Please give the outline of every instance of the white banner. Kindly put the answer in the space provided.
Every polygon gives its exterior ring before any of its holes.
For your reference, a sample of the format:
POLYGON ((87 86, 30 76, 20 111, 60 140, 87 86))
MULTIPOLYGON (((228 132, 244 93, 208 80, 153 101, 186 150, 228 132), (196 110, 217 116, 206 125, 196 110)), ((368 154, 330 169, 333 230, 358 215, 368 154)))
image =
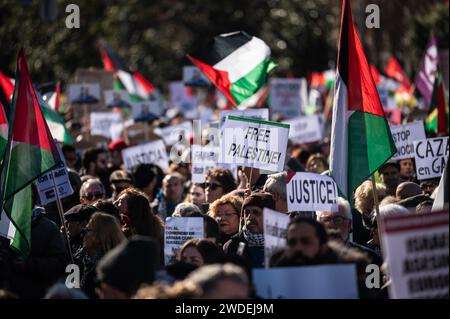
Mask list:
POLYGON ((209 146, 193 145, 191 146, 192 168, 192 183, 204 183, 206 179, 206 175, 209 169, 213 169, 218 167, 219 155, 220 147, 209 146))
POLYGON ((273 253, 280 249, 283 249, 286 245, 286 237, 287 227, 290 220, 288 215, 286 214, 271 210, 267 208, 264 208, 263 215, 264 231, 264 235, 265 267, 268 268, 269 266, 270 259, 273 253))
POLYGON ((424 125, 422 121, 415 122, 402 125, 390 126, 391 133, 393 137, 397 150, 397 152, 392 159, 397 160, 410 158, 414 158, 414 141, 419 140, 426 139, 424 125))
POLYGON ((289 212, 300 211, 338 211, 338 204, 337 202, 338 192, 336 184, 330 176, 311 173, 296 172, 298 173, 292 174, 288 173, 287 190, 287 203, 289 212))
POLYGON ((283 171, 284 167, 286 154, 289 131, 289 125, 275 122, 264 121, 232 116, 228 117, 222 128, 221 159, 222 163, 232 164, 263 169, 269 171, 278 172, 283 171))
POLYGON ((353 263, 345 265, 325 265, 294 267, 288 267, 265 269, 253 269, 253 281, 255 285, 257 295, 265 299, 358 299, 358 291, 356 267, 353 263))
POLYGON ((187 240, 195 238, 201 239, 204 238, 204 221, 202 217, 168 217, 166 219, 164 233, 164 251, 165 265, 173 264, 176 260, 177 254, 181 247, 187 240))
POLYGON ((58 191, 59 198, 63 198, 73 194, 73 190, 71 186, 68 174, 67 169, 64 163, 60 163, 60 165, 55 169, 45 174, 40 176, 35 182, 39 195, 41 205, 45 205, 51 202, 56 201, 56 190, 58 191), (54 183, 57 186, 55 190, 54 183), (52 177, 54 175, 54 182, 52 177))
POLYGON ((90 131, 91 135, 98 135, 106 137, 111 139, 111 134, 110 129, 113 124, 117 124, 122 123, 122 117, 121 113, 115 112, 91 112, 90 115, 90 131))
POLYGON ((165 145, 162 140, 159 140, 141 145, 130 147, 122 150, 122 155, 124 163, 125 168, 130 171, 135 165, 142 163, 146 163, 158 165, 161 169, 166 170, 168 169, 168 158, 165 145))
POLYGON ((236 110, 230 110, 222 111, 220 115, 220 126, 221 126, 225 123, 226 117, 230 115, 235 116, 263 120, 269 120, 269 109, 265 108, 254 108, 256 109, 236 110))
POLYGON ((449 211, 418 214, 411 214, 392 216, 383 218, 384 231, 383 242, 391 283, 389 287, 390 299, 423 299, 434 298, 441 299, 448 298, 449 290, 449 268, 448 264, 449 256, 449 211))
POLYGON ((449 150, 448 137, 439 137, 437 138, 427 139, 416 141, 414 141, 416 171, 418 180, 428 179, 442 176, 449 154, 449 150))
POLYGON ((301 111, 306 105, 307 96, 306 95, 306 80, 298 78, 272 78, 270 81, 270 106, 272 114, 282 114, 283 118, 288 119, 297 117, 301 115, 301 111))
POLYGON ((182 140, 188 141, 189 136, 192 136, 192 124, 189 120, 180 124, 166 127, 162 128, 158 128, 153 131, 160 136, 163 140, 166 145, 169 146, 173 145, 182 140))
POLYGON ((290 125, 289 138, 293 143, 299 144, 308 143, 322 140, 323 136, 323 122, 319 115, 313 115, 309 116, 306 116, 293 119, 288 121, 283 122, 290 125))

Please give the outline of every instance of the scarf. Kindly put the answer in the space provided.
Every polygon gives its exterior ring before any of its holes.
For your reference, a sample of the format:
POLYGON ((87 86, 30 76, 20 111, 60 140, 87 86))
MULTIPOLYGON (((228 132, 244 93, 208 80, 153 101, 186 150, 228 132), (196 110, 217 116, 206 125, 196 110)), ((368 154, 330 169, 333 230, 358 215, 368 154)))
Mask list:
POLYGON ((264 246, 264 234, 257 233, 255 234, 248 231, 244 225, 243 231, 243 235, 247 242, 249 247, 260 246, 264 246))

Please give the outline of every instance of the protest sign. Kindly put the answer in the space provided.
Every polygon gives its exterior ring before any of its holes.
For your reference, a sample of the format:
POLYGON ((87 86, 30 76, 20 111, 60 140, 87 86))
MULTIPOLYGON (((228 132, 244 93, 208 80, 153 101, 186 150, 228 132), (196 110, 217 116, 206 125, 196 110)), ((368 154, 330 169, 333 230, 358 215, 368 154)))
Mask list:
POLYGON ((164 251, 165 265, 173 264, 176 260, 176 257, 181 247, 187 240, 195 238, 201 239, 204 238, 204 222, 202 217, 167 217, 164 228, 164 251))
POLYGON ((384 228, 383 245, 388 263, 388 270, 391 281, 389 288, 390 297, 395 299, 418 298, 448 298, 449 290, 449 269, 448 265, 449 255, 449 215, 448 211, 417 214, 409 214, 383 217, 384 228))
POLYGON ((196 86, 205 87, 211 85, 211 83, 209 79, 204 75, 198 67, 194 66, 184 66, 183 69, 183 79, 184 85, 189 86, 196 86))
POLYGON ((277 172, 283 171, 285 162, 286 153, 289 130, 289 125, 276 122, 265 121, 232 116, 228 117, 222 128, 221 161, 223 163, 239 165, 267 170, 277 172))
POLYGON ((63 162, 58 165, 58 167, 47 173, 40 176, 36 181, 36 185, 39 195, 41 205, 45 205, 52 202, 56 201, 56 190, 58 193, 59 198, 63 198, 73 194, 73 190, 71 186, 68 174, 67 169, 63 162), (54 182, 53 180, 52 176, 54 176, 54 182))
POLYGON ((280 249, 283 249, 286 245, 286 237, 287 227, 290 220, 288 215, 286 214, 274 211, 264 207, 263 215, 264 233, 264 240, 265 262, 265 267, 268 268, 269 266, 270 259, 273 253, 280 249))
POLYGON ((415 161, 417 177, 420 180, 433 178, 442 176, 449 154, 449 150, 448 137, 437 137, 439 138, 426 139, 414 141, 415 157, 415 161))
POLYGON ((71 103, 80 104, 90 104, 97 103, 101 100, 100 93, 100 86, 97 84, 90 84, 84 83, 82 84, 70 84, 68 88, 68 99, 71 103))
POLYGON ((313 115, 309 116, 300 117, 287 121, 283 122, 290 125, 289 135, 289 139, 295 143, 300 144, 313 142, 317 141, 322 140, 323 136, 323 123, 318 115, 313 115))
POLYGON ((397 153, 393 157, 394 160, 397 160, 410 158, 414 158, 414 141, 421 140, 426 138, 423 122, 419 121, 415 122, 402 125, 392 126, 390 127, 392 136, 394 140, 397 149, 397 153))
POLYGON ((163 140, 166 145, 169 146, 173 145, 180 141, 184 140, 188 140, 189 137, 192 136, 192 124, 189 120, 180 124, 166 127, 162 128, 158 128, 153 131, 160 136, 163 140))
POLYGON ((91 112, 90 115, 90 131, 91 135, 98 135, 106 137, 111 139, 111 134, 110 127, 114 124, 122 123, 122 117, 121 113, 115 112, 114 113, 110 112, 91 112))
POLYGON ((356 266, 352 264, 344 265, 325 265, 294 267, 288 267, 264 269, 253 269, 253 281, 256 287, 256 291, 257 295, 265 299, 358 299, 358 292, 356 266))
POLYGON ((155 141, 140 145, 127 148, 122 151, 122 155, 124 163, 125 168, 130 171, 136 165, 141 163, 145 163, 154 164, 160 166, 164 170, 168 170, 168 158, 165 145, 162 140, 155 141))
POLYGON ((116 107, 119 108, 131 108, 131 101, 128 92, 124 90, 107 90, 105 91, 104 92, 104 97, 106 106, 111 109, 116 107))
POLYGON ((298 172, 296 173, 288 173, 287 186, 287 199, 288 209, 290 212, 297 211, 338 211, 338 205, 337 201, 338 193, 336 184, 330 176, 311 173, 306 173, 298 172))
POLYGON ((205 181, 208 170, 216 168, 218 166, 219 156, 219 147, 210 146, 192 145, 191 149, 192 165, 192 183, 204 183, 205 181))
POLYGON ((229 115, 242 117, 255 119, 264 120, 268 120, 269 118, 269 109, 265 108, 254 108, 256 109, 238 110, 230 110, 222 111, 220 115, 220 126, 222 126, 229 115))
POLYGON ((298 78, 272 78, 270 82, 270 107, 273 115, 279 113, 286 119, 294 118, 301 115, 301 111, 306 105, 307 96, 306 95, 306 80, 298 78))
POLYGON ((169 84, 170 96, 170 103, 175 107, 181 111, 187 119, 196 119, 198 114, 197 109, 198 101, 195 95, 192 93, 190 88, 186 87, 182 81, 174 81, 169 84))

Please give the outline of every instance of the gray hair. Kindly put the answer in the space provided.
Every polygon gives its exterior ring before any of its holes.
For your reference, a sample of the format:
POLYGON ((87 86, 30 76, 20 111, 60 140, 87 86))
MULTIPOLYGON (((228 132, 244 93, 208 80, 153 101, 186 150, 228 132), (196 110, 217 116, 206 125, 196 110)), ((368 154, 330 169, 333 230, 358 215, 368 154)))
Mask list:
POLYGON ((406 214, 410 213, 410 211, 406 208, 400 205, 396 204, 388 204, 383 206, 379 208, 380 216, 390 216, 406 214))
POLYGON ((264 186, 263 190, 270 193, 277 193, 282 199, 286 200, 287 195, 286 194, 286 186, 287 172, 279 172, 281 173, 277 173, 269 175, 268 176, 264 186))
POLYGON ((186 281, 191 282, 200 287, 203 291, 203 296, 207 295, 215 289, 217 284, 222 280, 231 280, 243 285, 247 286, 249 281, 247 275, 244 270, 240 267, 229 263, 223 264, 217 264, 207 265, 200 268, 192 272, 186 279, 186 281))
POLYGON ((105 189, 103 183, 97 178, 91 178, 87 180, 81 185, 80 192, 80 197, 84 197, 86 194, 86 188, 91 185, 94 184, 98 184, 100 187, 103 193, 105 194, 105 189))
MULTIPOLYGON (((338 208, 340 212, 342 211, 347 219, 352 220, 352 213, 350 203, 345 199, 341 197, 338 197, 337 200, 338 204, 338 208)), ((320 220, 320 218, 323 212, 321 211, 316 211, 316 217, 319 222, 320 220)))
POLYGON ((177 205, 172 216, 177 217, 183 217, 189 214, 194 213, 201 213, 200 209, 195 205, 191 203, 184 202, 177 205))

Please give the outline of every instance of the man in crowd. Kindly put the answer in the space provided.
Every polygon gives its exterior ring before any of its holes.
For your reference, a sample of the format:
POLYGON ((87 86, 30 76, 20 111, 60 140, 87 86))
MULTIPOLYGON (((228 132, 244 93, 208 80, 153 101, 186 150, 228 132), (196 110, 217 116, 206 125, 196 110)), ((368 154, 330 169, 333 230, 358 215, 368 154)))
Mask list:
POLYGON ((386 187, 386 195, 388 195, 395 196, 397 187, 400 183, 400 169, 399 164, 395 161, 391 160, 386 163, 378 170, 381 178, 386 187))
POLYGON ((89 175, 98 178, 102 183, 104 187, 106 193, 106 197, 111 197, 111 192, 109 184, 108 156, 106 150, 99 148, 92 148, 85 151, 83 158, 83 165, 84 175, 89 175))
POLYGON ((65 220, 69 238, 72 251, 73 254, 80 249, 83 245, 83 239, 82 232, 88 223, 90 218, 92 214, 98 211, 94 206, 84 204, 80 204, 73 207, 64 214, 64 218, 65 220))
POLYGON ((112 192, 112 200, 113 202, 117 199, 119 194, 125 189, 133 186, 134 182, 131 174, 124 170, 115 170, 110 176, 110 180, 112 192))
POLYGON ((105 197, 105 191, 104 187, 102 183, 99 179, 95 178, 91 178, 84 182, 81 187, 80 192, 80 202, 83 204, 92 204, 98 200, 100 199, 104 199, 105 197))
POLYGON ((264 185, 263 191, 271 193, 275 201, 275 210, 279 212, 286 213, 288 212, 286 192, 286 184, 287 172, 275 173, 277 174, 268 175, 267 179, 264 185))
POLYGON ((173 173, 166 175, 164 179, 163 178, 162 192, 158 193, 158 194, 152 204, 152 208, 156 214, 157 214, 164 220, 172 215, 177 205, 183 201, 184 197, 184 180, 181 174, 177 173, 173 173))

